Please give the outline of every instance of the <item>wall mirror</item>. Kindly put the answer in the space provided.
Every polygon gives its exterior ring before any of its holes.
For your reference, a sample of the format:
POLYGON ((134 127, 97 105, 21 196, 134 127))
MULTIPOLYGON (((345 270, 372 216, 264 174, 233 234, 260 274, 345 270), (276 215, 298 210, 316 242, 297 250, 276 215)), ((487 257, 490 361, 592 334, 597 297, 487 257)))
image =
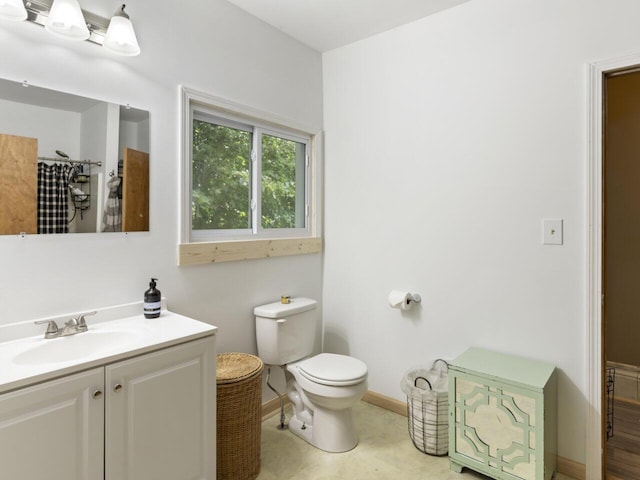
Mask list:
POLYGON ((149 231, 149 112, 137 109, 12 81, 0 79, 0 235, 149 231))

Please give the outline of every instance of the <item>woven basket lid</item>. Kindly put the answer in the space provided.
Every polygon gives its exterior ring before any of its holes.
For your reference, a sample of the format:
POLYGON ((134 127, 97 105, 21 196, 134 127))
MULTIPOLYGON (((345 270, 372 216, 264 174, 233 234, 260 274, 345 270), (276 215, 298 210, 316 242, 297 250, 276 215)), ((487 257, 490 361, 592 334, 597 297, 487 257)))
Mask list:
POLYGON ((259 372, 263 369, 263 362, 259 357, 244 353, 223 353, 217 355, 217 360, 216 379, 218 384, 233 383, 252 376, 259 372))

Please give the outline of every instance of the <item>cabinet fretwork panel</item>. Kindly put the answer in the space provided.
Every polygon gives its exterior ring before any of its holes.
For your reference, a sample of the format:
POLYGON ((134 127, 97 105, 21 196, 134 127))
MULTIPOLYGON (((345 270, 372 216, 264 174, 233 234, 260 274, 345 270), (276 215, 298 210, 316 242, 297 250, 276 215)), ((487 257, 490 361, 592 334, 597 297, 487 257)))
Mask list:
POLYGON ((498 479, 547 480, 554 476, 556 460, 556 385, 555 368, 551 365, 517 357, 473 348, 467 351, 451 363, 450 372, 449 412, 450 416, 449 453, 452 470, 460 472, 464 466, 498 479))

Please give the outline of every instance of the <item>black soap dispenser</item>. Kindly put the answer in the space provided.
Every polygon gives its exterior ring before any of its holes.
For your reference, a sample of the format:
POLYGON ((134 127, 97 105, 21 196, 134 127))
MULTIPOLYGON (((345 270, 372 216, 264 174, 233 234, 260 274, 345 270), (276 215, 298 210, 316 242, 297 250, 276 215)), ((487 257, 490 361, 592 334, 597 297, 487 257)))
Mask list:
POLYGON ((144 314, 145 318, 156 318, 160 316, 161 308, 161 292, 156 287, 157 279, 151 277, 151 281, 149 285, 149 289, 145 291, 144 296, 144 314))

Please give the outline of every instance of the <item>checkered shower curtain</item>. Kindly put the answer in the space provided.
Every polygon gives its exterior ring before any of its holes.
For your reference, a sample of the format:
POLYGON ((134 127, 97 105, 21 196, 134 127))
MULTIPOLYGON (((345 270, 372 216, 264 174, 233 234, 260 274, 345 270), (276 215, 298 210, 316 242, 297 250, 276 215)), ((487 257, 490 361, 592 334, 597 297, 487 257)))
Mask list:
POLYGON ((68 165, 56 164, 48 165, 39 161, 38 166, 38 181, 37 196, 38 204, 37 213, 38 221, 37 230, 39 234, 60 233, 68 233, 68 192, 69 178, 72 167, 68 165))

